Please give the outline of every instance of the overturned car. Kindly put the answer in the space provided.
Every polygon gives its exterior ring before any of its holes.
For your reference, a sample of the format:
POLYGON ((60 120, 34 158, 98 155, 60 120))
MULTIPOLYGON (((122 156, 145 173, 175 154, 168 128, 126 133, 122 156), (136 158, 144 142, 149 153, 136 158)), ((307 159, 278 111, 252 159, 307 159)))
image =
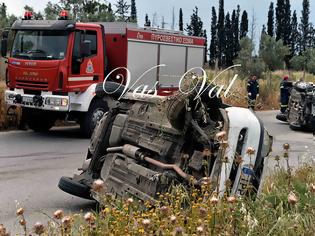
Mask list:
POLYGON ((293 84, 290 92, 290 96, 289 100, 288 107, 284 113, 277 115, 277 119, 281 121, 288 122, 292 130, 302 130, 315 131, 315 85, 311 83, 307 82, 298 82, 293 84))
MULTIPOLYGON (((178 92, 168 97, 127 94, 108 112, 104 116, 98 124, 91 139, 87 154, 80 173, 70 177, 62 177, 59 182, 59 188, 68 193, 82 198, 93 199, 98 199, 92 188, 94 181, 100 179, 106 193, 119 197, 131 196, 143 200, 156 200, 157 194, 169 191, 170 186, 181 184, 187 188, 193 186, 198 187, 204 183, 209 182, 214 191, 222 195, 225 193, 243 195, 249 191, 248 184, 252 185, 251 192, 256 193, 259 188, 264 167, 264 158, 269 154, 272 144, 272 138, 267 132, 261 122, 251 110, 227 106, 222 103, 221 99, 215 96, 209 96, 211 92, 209 87, 206 92, 199 96, 195 93, 185 94, 178 92)), ((103 86, 97 86, 96 92, 98 96, 107 96, 101 88, 103 86)))

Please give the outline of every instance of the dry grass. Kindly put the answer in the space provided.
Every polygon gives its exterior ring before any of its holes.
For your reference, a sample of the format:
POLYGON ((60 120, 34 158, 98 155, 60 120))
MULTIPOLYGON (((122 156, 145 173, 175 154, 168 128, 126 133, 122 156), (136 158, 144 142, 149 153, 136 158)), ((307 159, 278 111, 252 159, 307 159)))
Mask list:
MULTIPOLYGON (((260 96, 257 102, 258 109, 265 110, 270 110, 279 109, 279 105, 280 101, 279 98, 280 88, 280 84, 284 75, 290 75, 290 80, 297 81, 303 77, 303 72, 274 71, 271 75, 269 73, 265 73, 258 81, 260 85, 260 96)), ((230 105, 243 107, 247 107, 247 95, 246 86, 248 78, 244 78, 238 77, 229 93, 229 97, 227 98, 222 97, 225 103, 230 105)), ((225 89, 232 80, 234 75, 238 73, 235 71, 226 71, 216 80, 216 84, 220 85, 225 85, 225 89)), ((315 84, 315 76, 311 74, 306 73, 305 77, 305 81, 314 82, 315 84)), ((208 71, 208 75, 210 82, 215 77, 216 73, 213 71, 208 71)))
POLYGON ((8 107, 5 102, 5 97, 4 93, 5 89, 6 88, 5 83, 0 80, 0 130, 16 129, 18 126, 20 121, 21 113, 20 109, 18 108, 13 110, 11 109, 9 115, 7 114, 8 108, 8 107))

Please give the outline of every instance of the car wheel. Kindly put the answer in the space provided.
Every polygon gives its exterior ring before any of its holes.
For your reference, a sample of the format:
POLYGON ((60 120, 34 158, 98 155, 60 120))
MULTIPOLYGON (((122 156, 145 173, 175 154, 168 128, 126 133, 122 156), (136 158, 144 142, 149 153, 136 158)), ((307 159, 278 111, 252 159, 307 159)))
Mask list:
POLYGON ((96 85, 95 92, 97 96, 103 98, 101 97, 107 96, 105 95, 111 96, 115 99, 118 99, 123 93, 125 89, 125 86, 118 83, 108 81, 108 82, 103 83, 99 83, 96 85), (105 85, 105 90, 104 88, 105 85))
POLYGON ((85 137, 90 138, 97 124, 102 118, 107 111, 108 111, 108 107, 106 102, 100 99, 95 99, 90 106, 88 111, 82 118, 80 122, 80 128, 82 133, 85 137))
POLYGON ((59 180, 58 187, 65 192, 78 197, 86 199, 92 199, 90 195, 90 187, 86 185, 73 180, 72 178, 68 177, 63 177, 59 180))

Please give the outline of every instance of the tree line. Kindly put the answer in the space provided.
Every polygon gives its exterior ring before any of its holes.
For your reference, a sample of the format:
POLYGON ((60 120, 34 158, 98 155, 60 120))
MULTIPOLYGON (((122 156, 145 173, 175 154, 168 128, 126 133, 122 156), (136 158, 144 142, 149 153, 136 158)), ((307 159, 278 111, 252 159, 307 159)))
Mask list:
MULTIPOLYGON (((315 74, 315 27, 310 21, 310 0, 302 0, 302 10, 300 19, 298 19, 296 10, 292 11, 290 0, 279 0, 270 3, 267 15, 266 24, 263 25, 258 49, 257 53, 254 36, 255 34, 255 17, 253 14, 251 25, 249 25, 249 17, 247 11, 241 11, 240 5, 230 12, 225 12, 224 7, 224 0, 219 0, 219 8, 212 7, 211 14, 210 45, 207 51, 209 62, 209 66, 213 68, 226 68, 234 64, 238 63, 242 65, 241 72, 245 75, 255 74, 259 76, 264 72, 280 69, 290 69, 307 71, 315 74)), ((203 24, 198 14, 198 8, 196 7, 191 17, 190 24, 187 25, 186 30, 188 34, 197 36, 206 37, 206 31, 202 29, 203 24)))
MULTIPOLYGON (((100 1, 82 0, 60 0, 56 4, 49 1, 43 11, 38 11, 36 12, 32 6, 26 5, 24 6, 24 10, 28 11, 32 11, 34 19, 40 20, 45 19, 50 20, 54 20, 58 18, 60 11, 64 9, 68 11, 70 15, 69 17, 78 21, 85 22, 101 21, 106 22, 120 21, 131 22, 137 22, 137 15, 136 0, 130 0, 130 2, 124 0, 117 0, 116 5, 115 3, 116 10, 114 11, 111 3, 107 3, 105 0, 100 1)), ((13 15, 8 15, 7 11, 7 7, 4 3, 0 3, 0 17, 1 15, 0 26, 1 28, 10 27, 13 23, 13 22, 19 18, 13 15)))

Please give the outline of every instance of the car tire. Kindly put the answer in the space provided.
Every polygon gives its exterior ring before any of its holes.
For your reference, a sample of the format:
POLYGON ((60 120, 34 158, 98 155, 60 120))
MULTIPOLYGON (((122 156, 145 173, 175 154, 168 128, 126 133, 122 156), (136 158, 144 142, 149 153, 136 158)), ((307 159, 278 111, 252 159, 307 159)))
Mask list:
POLYGON ((72 178, 68 177, 61 177, 60 181, 59 179, 58 187, 63 191, 70 194, 81 198, 93 200, 90 194, 90 187, 86 185, 73 180, 72 178))
POLYGON ((97 124, 108 110, 108 106, 106 102, 101 99, 95 99, 91 104, 87 113, 84 114, 80 121, 80 126, 81 132, 85 138, 90 138, 97 124))
POLYGON ((289 126, 291 130, 295 131, 299 131, 303 128, 302 127, 293 123, 290 123, 289 126))
POLYGON ((283 122, 287 122, 287 115, 282 113, 276 115, 276 119, 283 122))
POLYGON ((103 117, 94 131, 90 143, 88 150, 87 159, 91 159, 91 163, 90 163, 88 171, 93 174, 94 174, 93 178, 99 178, 100 171, 102 167, 102 165, 100 165, 100 160, 105 154, 106 156, 107 151, 106 151, 109 145, 109 141, 113 124, 117 114, 116 110, 111 110, 103 117))
POLYGON ((108 81, 108 82, 102 83, 98 83, 96 86, 95 90, 96 96, 100 97, 101 98, 105 96, 106 95, 113 97, 115 99, 119 99, 119 98, 123 93, 125 89, 125 86, 121 84, 114 82, 112 82, 108 81), (104 91, 104 87, 105 85, 105 89, 104 91))

